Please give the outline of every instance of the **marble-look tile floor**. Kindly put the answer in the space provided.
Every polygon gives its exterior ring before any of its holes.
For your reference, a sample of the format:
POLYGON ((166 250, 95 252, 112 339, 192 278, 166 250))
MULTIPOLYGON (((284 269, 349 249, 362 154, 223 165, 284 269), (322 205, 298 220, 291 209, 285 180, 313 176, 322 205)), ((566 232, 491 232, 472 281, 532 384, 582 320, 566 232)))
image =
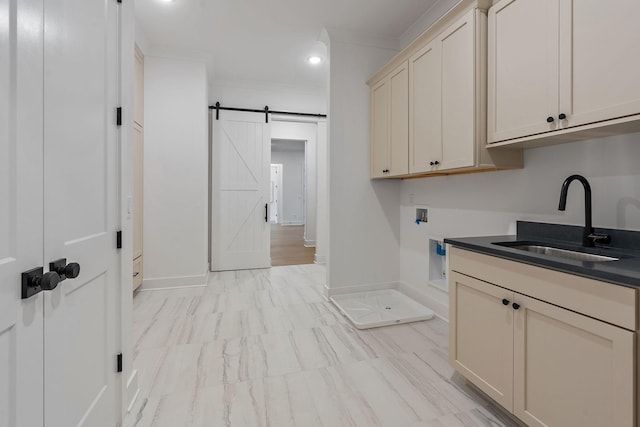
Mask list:
POLYGON ((440 319, 366 330, 357 330, 323 296, 325 269, 317 264, 260 270, 214 273, 206 287, 142 292, 134 298, 134 334, 135 366, 139 371, 142 393, 138 427, 159 426, 253 427, 430 426, 509 426, 514 424, 455 373, 447 362, 448 325, 440 319))

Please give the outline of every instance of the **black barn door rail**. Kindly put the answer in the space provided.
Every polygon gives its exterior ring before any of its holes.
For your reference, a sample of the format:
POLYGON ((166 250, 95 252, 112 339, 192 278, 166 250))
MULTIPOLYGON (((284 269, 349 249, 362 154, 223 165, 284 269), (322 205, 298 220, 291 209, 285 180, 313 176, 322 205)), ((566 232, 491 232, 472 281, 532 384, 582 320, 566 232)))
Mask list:
POLYGON ((269 123, 269 114, 289 115, 296 116, 316 117, 321 118, 325 118, 328 116, 325 114, 319 114, 307 113, 293 112, 283 111, 269 110, 269 106, 265 106, 263 110, 253 109, 240 108, 228 107, 221 107, 220 102, 216 102, 216 104, 208 107, 211 110, 216 110, 216 120, 219 120, 219 116, 220 110, 233 111, 264 113, 265 115, 265 123, 269 123))

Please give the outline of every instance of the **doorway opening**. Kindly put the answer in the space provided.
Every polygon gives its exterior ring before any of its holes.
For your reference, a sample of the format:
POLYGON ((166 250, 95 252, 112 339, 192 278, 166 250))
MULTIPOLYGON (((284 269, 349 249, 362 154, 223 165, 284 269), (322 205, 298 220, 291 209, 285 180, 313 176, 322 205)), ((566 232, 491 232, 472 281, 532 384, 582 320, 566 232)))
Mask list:
POLYGON ((311 245, 307 238, 307 200, 317 196, 309 193, 307 164, 309 160, 306 140, 271 139, 271 179, 270 212, 271 234, 271 262, 273 266, 313 264, 315 255, 315 244, 311 245))

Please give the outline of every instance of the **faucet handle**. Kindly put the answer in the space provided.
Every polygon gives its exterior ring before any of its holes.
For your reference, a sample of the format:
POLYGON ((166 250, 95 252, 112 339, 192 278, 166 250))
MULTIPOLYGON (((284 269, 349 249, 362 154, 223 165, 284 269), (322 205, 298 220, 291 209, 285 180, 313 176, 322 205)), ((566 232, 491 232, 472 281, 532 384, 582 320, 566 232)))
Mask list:
POLYGON ((607 244, 611 242, 611 237, 610 235, 594 233, 590 233, 587 237, 593 241, 595 243, 602 243, 607 244))

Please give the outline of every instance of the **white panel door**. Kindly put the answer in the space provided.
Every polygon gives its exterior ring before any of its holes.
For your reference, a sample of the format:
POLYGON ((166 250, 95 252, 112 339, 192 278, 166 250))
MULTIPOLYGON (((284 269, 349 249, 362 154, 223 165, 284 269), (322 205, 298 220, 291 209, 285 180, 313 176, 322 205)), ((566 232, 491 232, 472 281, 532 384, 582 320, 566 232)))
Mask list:
POLYGON ((42 293, 27 299, 21 300, 21 272, 42 266, 42 24, 43 0, 0 0, 0 426, 14 426, 23 427, 42 426, 43 420, 42 404, 43 352, 42 293))
POLYGON ((268 207, 270 196, 270 125, 266 123, 264 114, 245 113, 222 111, 219 120, 213 122, 212 219, 212 271, 263 268, 271 267, 270 250, 270 226, 268 212, 268 207))
POLYGON ((116 422, 115 399, 115 376, 116 290, 119 285, 115 239, 118 210, 116 185, 118 168, 116 161, 117 136, 115 120, 118 68, 117 2, 110 0, 46 0, 44 31, 44 258, 46 264, 61 257, 81 265, 80 277, 61 282, 56 289, 44 295, 45 390, 44 394, 45 426, 114 426, 116 422))

